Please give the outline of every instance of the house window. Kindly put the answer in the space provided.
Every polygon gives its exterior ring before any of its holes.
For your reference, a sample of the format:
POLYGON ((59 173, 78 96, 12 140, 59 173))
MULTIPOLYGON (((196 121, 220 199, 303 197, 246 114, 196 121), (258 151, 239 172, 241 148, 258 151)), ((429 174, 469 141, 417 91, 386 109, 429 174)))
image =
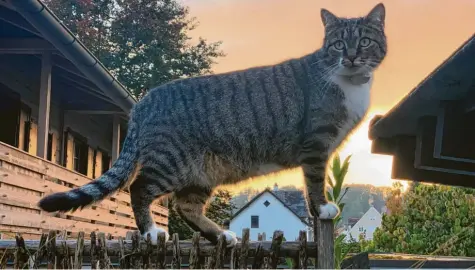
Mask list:
POLYGON ((251 228, 259 228, 259 216, 251 216, 251 228))
POLYGON ((79 140, 75 139, 74 140, 73 167, 75 171, 85 175, 87 174, 88 156, 88 145, 83 142, 79 140))
POLYGON ((263 204, 267 207, 271 204, 270 203, 267 199, 263 204))
POLYGON ((364 231, 364 227, 359 227, 359 231, 362 232, 364 231))

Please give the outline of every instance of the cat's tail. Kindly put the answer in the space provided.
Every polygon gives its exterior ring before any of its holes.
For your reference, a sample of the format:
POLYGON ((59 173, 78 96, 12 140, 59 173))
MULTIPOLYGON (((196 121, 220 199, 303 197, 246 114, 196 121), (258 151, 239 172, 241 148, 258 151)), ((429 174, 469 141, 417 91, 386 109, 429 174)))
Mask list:
POLYGON ((131 178, 135 177, 135 173, 137 169, 138 150, 137 143, 138 130, 137 123, 130 117, 127 135, 124 141, 123 148, 118 158, 109 170, 95 180, 87 184, 69 191, 56 193, 46 196, 39 201, 38 206, 43 210, 49 212, 56 212, 54 211, 66 212, 72 210, 81 209, 95 202, 105 198, 125 185, 131 178))

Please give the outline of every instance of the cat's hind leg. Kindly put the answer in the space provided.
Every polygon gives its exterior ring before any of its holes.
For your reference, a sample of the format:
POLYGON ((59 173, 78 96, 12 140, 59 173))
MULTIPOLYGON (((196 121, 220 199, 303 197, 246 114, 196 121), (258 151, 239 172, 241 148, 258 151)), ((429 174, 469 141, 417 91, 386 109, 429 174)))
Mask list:
POLYGON ((223 230, 214 222, 204 215, 204 208, 208 199, 209 199, 212 193, 212 189, 208 187, 204 187, 196 185, 194 186, 189 186, 175 192, 177 210, 182 218, 193 230, 201 232, 202 236, 212 243, 217 244, 219 237, 223 234, 226 238, 227 246, 230 247, 234 246, 237 242, 236 234, 234 232, 227 230, 223 230))
POLYGON ((163 185, 163 179, 156 179, 151 176, 155 173, 153 169, 145 167, 139 174, 134 182, 130 186, 131 203, 137 226, 141 234, 145 238, 149 232, 150 233, 153 245, 157 243, 157 234, 164 232, 166 236, 166 242, 169 238, 169 235, 166 230, 157 226, 154 221, 150 211, 150 206, 153 202, 157 198, 171 192, 170 187, 163 185))

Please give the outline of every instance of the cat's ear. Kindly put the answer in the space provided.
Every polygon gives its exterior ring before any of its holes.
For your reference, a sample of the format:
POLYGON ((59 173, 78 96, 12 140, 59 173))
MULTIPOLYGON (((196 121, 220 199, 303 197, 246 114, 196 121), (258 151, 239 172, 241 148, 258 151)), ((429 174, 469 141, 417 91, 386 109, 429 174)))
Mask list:
POLYGON ((322 8, 321 11, 321 18, 324 26, 326 26, 329 24, 331 24, 336 22, 339 20, 337 16, 336 16, 332 13, 326 9, 322 8))
POLYGON ((385 18, 385 7, 383 3, 379 3, 370 11, 366 17, 368 19, 381 25, 382 26, 384 26, 385 18))

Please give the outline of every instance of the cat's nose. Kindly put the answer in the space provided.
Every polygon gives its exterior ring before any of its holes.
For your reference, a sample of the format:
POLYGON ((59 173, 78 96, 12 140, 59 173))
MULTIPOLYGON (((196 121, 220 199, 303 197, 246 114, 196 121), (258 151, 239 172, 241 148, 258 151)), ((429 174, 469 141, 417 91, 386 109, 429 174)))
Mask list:
POLYGON ((346 68, 352 67, 354 66, 354 62, 357 57, 355 56, 347 56, 347 57, 343 59, 342 63, 344 67, 348 67, 346 68))

